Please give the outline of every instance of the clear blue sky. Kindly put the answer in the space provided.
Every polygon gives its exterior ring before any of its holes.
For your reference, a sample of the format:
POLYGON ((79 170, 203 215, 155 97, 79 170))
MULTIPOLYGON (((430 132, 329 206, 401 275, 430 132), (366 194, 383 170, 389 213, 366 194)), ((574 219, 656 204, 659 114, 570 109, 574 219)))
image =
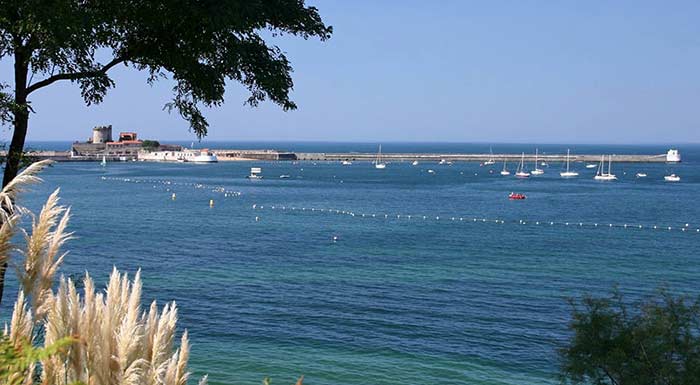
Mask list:
MULTIPOLYGON (((293 97, 300 109, 286 113, 269 102, 257 108, 243 107, 246 91, 234 82, 228 85, 225 106, 208 112, 211 140, 448 141, 473 142, 594 143, 673 143, 700 142, 700 1, 484 1, 314 0, 326 22, 334 26, 334 37, 326 42, 286 38, 274 40, 289 56, 295 69, 293 97)), ((41 90, 32 99, 36 114, 31 117, 29 140, 69 140, 86 138, 94 124, 113 124, 116 130, 136 130, 145 138, 191 140, 186 122, 161 110, 170 95, 171 83, 163 80, 152 88, 145 83, 146 74, 120 68, 113 73, 117 85, 100 106, 84 107, 77 87, 67 83, 41 90)), ((11 63, 6 60, 0 64, 4 81, 9 81, 11 63)))

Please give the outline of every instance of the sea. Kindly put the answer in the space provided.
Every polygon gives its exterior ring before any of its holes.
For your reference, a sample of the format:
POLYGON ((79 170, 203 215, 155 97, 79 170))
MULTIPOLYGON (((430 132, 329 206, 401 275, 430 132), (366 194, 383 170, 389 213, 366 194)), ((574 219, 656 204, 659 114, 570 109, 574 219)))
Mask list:
MULTIPOLYGON (((191 366, 195 378, 207 373, 211 384, 259 384, 267 376, 276 384, 294 383, 301 374, 309 385, 431 384, 559 384, 559 351, 569 340, 570 302, 587 294, 602 296, 617 287, 631 304, 663 287, 675 294, 697 297, 700 293, 700 145, 678 146, 684 160, 679 164, 612 164, 619 181, 594 182, 594 170, 574 162, 579 178, 560 179, 561 163, 547 164, 544 175, 524 180, 501 176, 502 162, 489 167, 460 161, 452 164, 392 162, 382 171, 363 161, 344 166, 337 162, 222 162, 215 164, 111 162, 102 168, 98 163, 57 163, 42 174, 43 182, 22 195, 20 203, 36 211, 52 191, 60 187, 61 203, 72 208, 70 230, 76 233, 60 273, 74 277, 87 272, 104 284, 113 267, 133 273, 142 269, 144 303, 176 301, 179 308, 179 331, 188 330, 192 341, 191 366), (262 167, 263 180, 246 180, 251 167, 262 167), (673 172, 682 177, 679 183, 666 183, 662 177, 673 172), (511 191, 527 195, 526 200, 508 200, 511 191)), ((195 145, 212 148, 270 148, 293 151, 346 152, 376 152, 377 143, 237 143, 210 142, 195 145)), ((542 145, 539 153, 610 154, 664 154, 669 145, 542 145)), ((382 152, 488 153, 490 145, 457 143, 383 143, 382 152)), ((492 144, 494 153, 534 153, 535 144, 492 144)), ((6 318, 18 284, 11 271, 0 316, 6 318)), ((47 149, 68 149, 69 143, 34 143, 29 147, 47 149)))

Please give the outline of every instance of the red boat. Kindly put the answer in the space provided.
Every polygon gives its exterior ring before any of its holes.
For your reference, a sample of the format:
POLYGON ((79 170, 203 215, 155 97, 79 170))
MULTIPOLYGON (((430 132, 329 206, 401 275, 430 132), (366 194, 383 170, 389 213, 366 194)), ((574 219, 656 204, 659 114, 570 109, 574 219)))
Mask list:
POLYGON ((508 197, 511 200, 522 200, 526 199, 526 196, 524 194, 516 193, 511 192, 508 197))

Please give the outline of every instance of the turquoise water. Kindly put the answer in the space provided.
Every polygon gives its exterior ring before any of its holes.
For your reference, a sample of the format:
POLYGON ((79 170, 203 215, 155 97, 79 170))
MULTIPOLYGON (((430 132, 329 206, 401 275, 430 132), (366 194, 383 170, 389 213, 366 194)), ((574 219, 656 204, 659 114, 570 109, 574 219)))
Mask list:
MULTIPOLYGON (((378 171, 368 164, 240 162, 208 165, 151 163, 111 163, 104 169, 93 163, 59 163, 44 174, 45 182, 24 197, 23 203, 36 209, 54 188, 61 186, 63 203, 73 207, 72 229, 79 238, 70 242, 63 274, 79 274, 86 269, 103 282, 113 266, 132 272, 142 268, 145 300, 178 301, 181 327, 189 330, 192 340, 192 366, 198 375, 208 372, 212 384, 257 384, 267 375, 277 384, 290 383, 302 373, 310 384, 557 384, 557 349, 566 341, 569 310, 566 299, 583 293, 604 294, 616 283, 631 301, 665 283, 673 292, 699 294, 700 207, 695 202, 700 192, 700 147, 680 147, 686 161, 679 165, 613 165, 621 181, 603 184, 592 180, 594 171, 577 164, 581 177, 570 180, 559 179, 560 164, 550 164, 544 176, 521 180, 505 178, 475 163, 456 163, 452 165, 393 163, 378 171), (244 178, 251 166, 262 166, 265 179, 253 182, 244 178), (677 185, 663 182, 663 175, 674 171, 683 178, 677 185), (527 194, 526 201, 508 201, 511 190, 527 194), (648 179, 635 179, 637 171, 646 171, 648 179)), ((577 152, 664 153, 666 147, 579 147, 577 152)), ((442 151, 475 151, 442 145, 395 144, 394 151, 442 151)), ((362 145, 335 144, 337 149, 363 151, 362 145)), ((531 151, 533 146, 510 145, 506 151, 531 151)), ((7 297, 16 291, 13 280, 7 297)), ((544 150, 561 153, 560 146, 544 150)))

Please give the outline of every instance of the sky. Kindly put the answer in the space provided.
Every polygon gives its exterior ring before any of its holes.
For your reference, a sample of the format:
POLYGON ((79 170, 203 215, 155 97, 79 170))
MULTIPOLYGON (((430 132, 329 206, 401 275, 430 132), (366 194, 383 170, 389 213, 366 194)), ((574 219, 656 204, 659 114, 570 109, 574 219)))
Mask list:
MULTIPOLYGON (((402 141, 553 143, 700 143, 700 22, 700 1, 485 1, 313 0, 306 3, 317 7, 326 23, 334 27, 333 37, 325 42, 286 37, 269 40, 285 51, 294 68, 292 98, 300 108, 286 112, 269 101, 254 109, 243 104, 248 95, 241 85, 229 82, 224 106, 206 112, 210 125, 208 140, 246 141, 251 140, 286 141, 304 140, 377 142, 402 141)), ((137 131, 142 138, 189 141, 195 138, 181 118, 162 109, 171 97, 172 81, 161 81, 153 86, 146 85, 146 74, 118 66, 111 73, 118 86, 110 91, 101 105, 85 106, 77 86, 65 81, 36 92, 31 99, 36 113, 30 117, 29 140, 85 140, 94 126, 112 124, 115 131, 137 131)), ((0 61, 0 80, 10 83, 12 61, 0 61)), ((9 137, 9 129, 4 127, 1 138, 9 137)))

